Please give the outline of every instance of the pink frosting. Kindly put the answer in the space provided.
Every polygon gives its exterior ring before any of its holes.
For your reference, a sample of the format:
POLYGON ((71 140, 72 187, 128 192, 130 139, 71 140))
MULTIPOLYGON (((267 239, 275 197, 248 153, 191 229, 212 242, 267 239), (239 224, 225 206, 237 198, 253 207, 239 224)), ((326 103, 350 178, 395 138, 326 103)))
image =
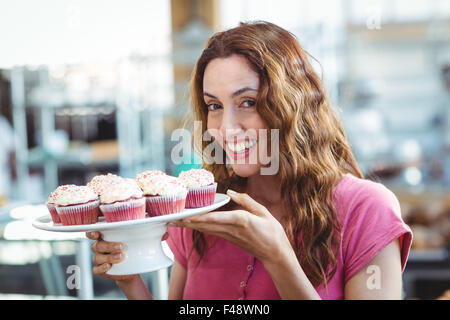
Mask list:
POLYGON ((148 180, 151 179, 156 176, 163 176, 167 175, 163 172, 159 170, 147 170, 141 173, 136 176, 136 180, 139 184, 139 182, 144 183, 148 180))
POLYGON ((214 176, 210 171, 203 169, 192 169, 190 170, 181 172, 179 176, 180 180, 182 180, 188 188, 196 188, 205 186, 210 185, 214 183, 214 176))
POLYGON ((98 175, 93 178, 92 179, 86 186, 90 187, 96 191, 99 195, 107 188, 111 185, 111 184, 120 182, 122 179, 121 177, 110 173, 106 174, 108 175, 98 175))
POLYGON ((61 192, 67 189, 68 188, 74 187, 76 185, 70 184, 69 185, 65 185, 59 186, 52 192, 48 198, 48 199, 47 203, 52 204, 56 203, 55 202, 55 199, 59 196, 60 192, 61 192))
POLYGON ((185 184, 179 179, 175 177, 163 174, 165 175, 155 175, 151 177, 147 177, 146 179, 142 179, 137 181, 139 185, 142 189, 145 195, 166 195, 183 194, 187 194, 187 190, 185 184))
POLYGON ((140 198, 143 196, 143 192, 134 179, 124 178, 120 178, 120 180, 114 182, 109 185, 104 187, 101 193, 99 194, 101 203, 113 203, 113 202, 126 200, 132 198, 140 198))
POLYGON ((54 204, 58 206, 63 206, 77 204, 81 204, 86 203, 93 200, 98 200, 98 196, 94 189, 87 186, 66 185, 58 191, 58 194, 54 198, 54 204))

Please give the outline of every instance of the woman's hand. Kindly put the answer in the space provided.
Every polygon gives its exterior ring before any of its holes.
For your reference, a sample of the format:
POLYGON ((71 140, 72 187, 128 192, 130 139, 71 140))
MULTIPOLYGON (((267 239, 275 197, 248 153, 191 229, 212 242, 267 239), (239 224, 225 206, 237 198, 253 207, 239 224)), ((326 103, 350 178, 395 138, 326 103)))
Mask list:
POLYGON ((260 204, 244 193, 237 193, 229 189, 227 193, 234 202, 246 210, 216 211, 181 220, 174 221, 168 224, 174 226, 191 228, 205 233, 215 235, 223 238, 237 245, 260 260, 263 263, 272 263, 279 255, 284 250, 293 250, 282 226, 263 205, 260 204))
POLYGON ((123 258, 123 244, 119 242, 109 242, 102 240, 100 232, 96 231, 91 232, 87 232, 86 235, 90 240, 96 240, 91 244, 91 249, 94 253, 93 262, 94 265, 93 270, 94 275, 98 275, 107 278, 118 281, 124 281, 131 280, 137 277, 139 275, 108 275, 106 272, 111 268, 113 264, 121 262, 123 258))

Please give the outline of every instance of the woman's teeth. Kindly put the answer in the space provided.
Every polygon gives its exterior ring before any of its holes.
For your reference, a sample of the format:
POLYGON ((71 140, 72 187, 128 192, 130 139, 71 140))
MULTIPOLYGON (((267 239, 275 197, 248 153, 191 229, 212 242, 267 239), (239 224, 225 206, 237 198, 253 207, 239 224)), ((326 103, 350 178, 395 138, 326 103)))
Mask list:
POLYGON ((245 151, 245 149, 248 149, 254 146, 257 142, 257 140, 253 140, 251 141, 247 141, 239 143, 234 144, 232 143, 227 143, 227 147, 232 151, 236 153, 240 153, 245 151))

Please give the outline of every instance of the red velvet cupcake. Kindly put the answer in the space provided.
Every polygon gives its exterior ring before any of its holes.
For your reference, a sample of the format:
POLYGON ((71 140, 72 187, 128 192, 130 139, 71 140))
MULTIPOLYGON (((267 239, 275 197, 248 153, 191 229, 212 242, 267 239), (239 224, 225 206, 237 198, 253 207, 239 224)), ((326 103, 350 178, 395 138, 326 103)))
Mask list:
POLYGON ((46 204, 47 207, 51 215, 51 216, 53 223, 61 223, 61 221, 57 212, 55 204, 55 200, 58 196, 60 191, 63 190, 67 189, 68 187, 72 187, 76 185, 64 185, 56 188, 50 195, 46 204))
POLYGON ((97 193, 89 187, 85 186, 78 186, 72 185, 59 191, 59 192, 55 199, 54 203, 59 217, 63 225, 73 225, 92 224, 98 222, 99 208, 99 202, 97 193))
POLYGON ((134 179, 121 178, 113 182, 112 182, 104 188, 100 194, 100 209, 104 216, 107 222, 114 222, 132 220, 141 219, 145 218, 146 202, 141 189, 134 179))
POLYGON ((157 216, 182 212, 185 208, 185 203, 187 194, 187 190, 184 184, 178 178, 163 174, 157 174, 155 175, 151 175, 144 177, 137 177, 136 180, 143 191, 146 199, 146 209, 150 217, 151 216, 157 216))
POLYGON ((214 202, 217 186, 217 184, 214 180, 214 175, 210 171, 203 169, 193 169, 179 173, 179 179, 187 186, 188 192, 186 202, 186 208, 197 208, 207 206, 213 204, 214 202))
MULTIPOLYGON (((106 175, 98 175, 93 177, 89 183, 87 183, 87 186, 90 187, 96 191, 99 197, 102 192, 111 184, 116 182, 120 182, 123 178, 119 176, 114 174, 109 173, 106 175)), ((99 214, 101 217, 103 214, 101 210, 100 209, 99 214)))

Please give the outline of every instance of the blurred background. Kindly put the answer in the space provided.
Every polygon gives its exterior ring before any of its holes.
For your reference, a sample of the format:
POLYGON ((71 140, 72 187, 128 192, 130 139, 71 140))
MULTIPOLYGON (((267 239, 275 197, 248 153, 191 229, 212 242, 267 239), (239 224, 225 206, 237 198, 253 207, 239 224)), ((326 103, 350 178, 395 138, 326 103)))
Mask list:
MULTIPOLYGON (((311 62, 322 77, 330 97, 344 124, 358 161, 366 177, 389 187, 399 198, 404 219, 414 231, 413 247, 404 275, 404 298, 409 299, 441 299, 450 287, 449 253, 450 233, 450 0, 134 0, 68 0, 0 1, 0 299, 125 299, 112 281, 83 273, 81 285, 70 286, 71 266, 80 266, 82 270, 90 270, 89 242, 80 234, 61 235, 37 231, 30 226, 30 220, 39 213, 50 192, 61 184, 85 184, 95 175, 109 172, 131 177, 146 169, 159 169, 175 175, 181 170, 192 167, 192 155, 180 163, 174 163, 169 157, 176 142, 171 139, 172 130, 182 127, 189 106, 188 83, 194 65, 208 37, 214 32, 237 26, 240 21, 265 20, 278 24, 295 34, 303 47, 316 59, 311 62)), ((157 298, 166 298, 169 269, 143 275, 157 298)))

